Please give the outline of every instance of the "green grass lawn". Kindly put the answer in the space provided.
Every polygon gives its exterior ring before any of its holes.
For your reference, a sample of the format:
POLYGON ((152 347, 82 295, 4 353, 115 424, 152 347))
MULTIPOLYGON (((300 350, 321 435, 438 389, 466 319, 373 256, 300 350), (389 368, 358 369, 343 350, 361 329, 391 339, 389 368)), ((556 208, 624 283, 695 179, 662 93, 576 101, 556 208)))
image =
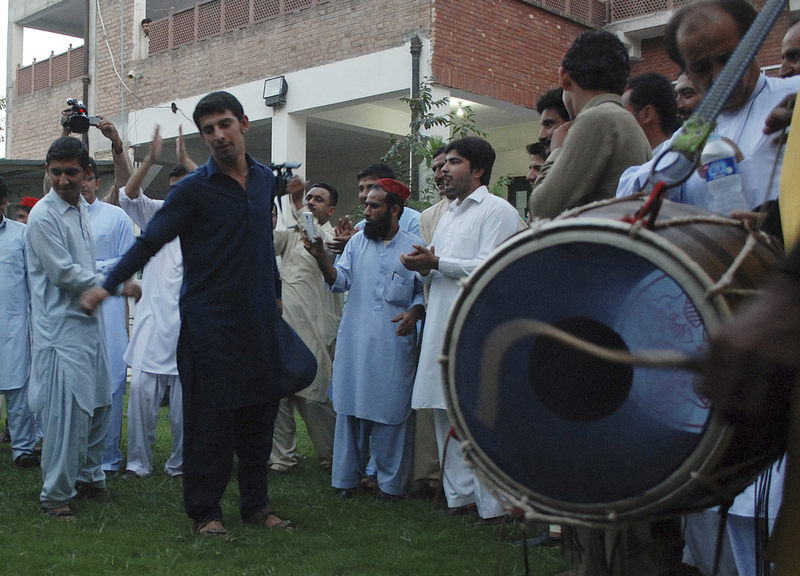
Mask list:
MULTIPOLYGON (((294 533, 242 525, 238 517, 238 491, 234 477, 222 502, 227 526, 231 533, 230 541, 192 535, 191 522, 183 511, 181 483, 162 472, 171 444, 166 409, 162 409, 155 452, 155 473, 147 479, 128 480, 117 477, 109 478, 110 499, 72 503, 78 519, 67 524, 39 512, 40 471, 15 469, 8 444, 0 445, 0 575, 101 575, 124 574, 151 575, 196 575, 200 574, 329 576, 384 575, 496 575, 499 550, 501 575, 524 574, 522 550, 512 544, 523 536, 517 524, 505 527, 501 536, 498 527, 472 528, 475 516, 448 517, 435 510, 433 501, 407 498, 390 504, 376 503, 374 494, 365 492, 349 502, 334 499, 329 477, 319 470, 305 428, 298 419, 300 463, 292 472, 270 475, 271 502, 281 516, 296 521, 299 527, 294 533)), ((531 574, 552 576, 570 567, 557 548, 530 550, 531 574)), ((127 419, 123 421, 123 454, 126 450, 127 419)), ((538 527, 530 535, 541 533, 538 527)))

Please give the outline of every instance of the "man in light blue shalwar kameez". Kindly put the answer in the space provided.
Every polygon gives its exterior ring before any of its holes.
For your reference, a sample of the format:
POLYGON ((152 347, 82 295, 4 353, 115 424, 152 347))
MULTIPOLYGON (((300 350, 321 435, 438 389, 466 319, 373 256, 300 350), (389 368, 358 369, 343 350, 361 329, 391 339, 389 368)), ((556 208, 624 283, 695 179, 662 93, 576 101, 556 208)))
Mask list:
POLYGON ((411 470, 413 429, 410 404, 415 368, 416 323, 424 313, 422 284, 415 274, 405 269, 400 262, 400 253, 413 251, 413 245, 423 242, 419 237, 399 229, 398 221, 409 193, 408 188, 395 180, 381 178, 369 193, 365 206, 366 226, 350 239, 335 267, 329 262, 319 241, 305 246, 315 258, 330 289, 335 292, 350 291, 338 333, 330 393, 337 416, 334 441, 332 483, 341 498, 351 497, 364 474, 371 449, 377 469, 377 481, 380 491, 379 500, 387 501, 406 492, 411 470))
MULTIPOLYGON (((90 174, 88 149, 76 138, 63 137, 54 142, 48 151, 45 166, 52 183, 52 189, 31 211, 26 232, 28 273, 30 281, 33 334, 33 366, 29 394, 30 408, 36 415, 44 437, 42 459, 43 488, 40 496, 43 512, 66 519, 73 515, 68 502, 77 494, 88 497, 105 494, 106 481, 101 462, 105 438, 108 430, 111 388, 102 313, 88 317, 80 308, 80 295, 89 287, 101 285, 105 277, 96 272, 96 256, 87 203, 80 193, 85 176, 90 174)), ((127 282, 121 294, 139 296, 138 288, 127 282)))
POLYGON ((8 199, 8 188, 4 179, 0 178, 0 392, 6 396, 9 428, 12 440, 12 457, 16 465, 22 467, 37 467, 40 460, 33 454, 36 439, 34 418, 28 406, 28 385, 31 365, 30 322, 29 316, 30 300, 25 259, 25 225, 8 219, 3 215, 8 199))
MULTIPOLYGON (((112 403, 111 418, 103 456, 103 468, 106 473, 117 473, 123 460, 120 444, 122 425, 123 401, 127 382, 127 364, 123 358, 129 342, 127 327, 126 299, 122 297, 109 297, 102 304, 109 366, 111 377, 112 403)), ((96 192, 101 180, 90 176, 84 183, 81 193, 87 202, 88 214, 91 224, 95 245, 97 272, 105 276, 134 243, 135 239, 132 221, 120 207, 97 199, 96 192)), ((96 162, 90 158, 90 163, 95 171, 96 162)))

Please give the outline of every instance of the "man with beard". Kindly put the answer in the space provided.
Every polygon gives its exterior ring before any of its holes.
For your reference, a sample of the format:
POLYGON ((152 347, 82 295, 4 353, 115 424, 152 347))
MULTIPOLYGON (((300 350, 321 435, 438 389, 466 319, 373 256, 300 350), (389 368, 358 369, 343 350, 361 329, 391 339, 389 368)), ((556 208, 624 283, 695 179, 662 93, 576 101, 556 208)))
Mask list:
POLYGON ((540 115, 540 122, 542 126, 538 135, 538 141, 543 143, 546 149, 546 153, 549 154, 551 150, 551 141, 556 129, 570 120, 570 115, 563 101, 563 91, 560 87, 548 91, 539 98, 536 105, 537 111, 540 115))
POLYGON ((400 262, 400 255, 422 241, 420 237, 401 230, 398 222, 410 193, 407 187, 394 179, 379 179, 370 191, 365 202, 365 226, 349 240, 337 264, 332 265, 324 251, 321 237, 306 240, 306 248, 314 257, 332 292, 350 291, 338 333, 331 385, 331 398, 337 415, 334 440, 332 482, 339 498, 351 498, 365 473, 371 451, 377 467, 378 501, 388 502, 405 493, 411 471, 413 428, 410 403, 415 366, 416 323, 424 313, 422 284, 413 272, 405 269, 400 262))
POLYGON ((477 480, 472 470, 465 465, 459 442, 448 442, 448 454, 444 457, 444 448, 451 425, 446 409, 444 390, 438 357, 441 352, 449 311, 460 289, 459 280, 469 275, 488 255, 494 248, 518 230, 519 214, 507 201, 490 193, 487 188, 496 154, 487 141, 475 136, 452 141, 446 148, 446 161, 442 170, 446 195, 451 199, 447 211, 437 224, 430 247, 416 243, 413 251, 400 257, 405 268, 419 273, 431 287, 426 324, 412 402, 413 409, 429 408, 433 410, 440 460, 444 459, 444 490, 451 513, 457 514, 477 508, 482 523, 497 523, 503 515, 502 507, 477 480))

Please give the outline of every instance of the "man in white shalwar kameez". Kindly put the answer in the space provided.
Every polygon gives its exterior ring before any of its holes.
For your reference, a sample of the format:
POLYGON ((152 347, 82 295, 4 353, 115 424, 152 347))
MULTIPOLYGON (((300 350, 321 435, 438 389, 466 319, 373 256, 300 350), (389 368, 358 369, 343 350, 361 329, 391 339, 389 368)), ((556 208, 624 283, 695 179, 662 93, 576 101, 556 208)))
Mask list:
MULTIPOLYGON (((125 477, 132 478, 150 475, 153 470, 152 446, 155 441, 160 402, 169 388, 169 418, 173 440, 171 454, 164 467, 167 474, 174 477, 183 475, 183 424, 182 389, 177 366, 177 344, 180 331, 179 297, 183 279, 183 260, 179 239, 176 238, 162 247, 144 268, 142 278, 142 297, 136 308, 130 340, 123 359, 131 368, 131 380, 127 412, 128 426, 128 451, 125 477)), ((163 140, 157 129, 154 135, 151 150, 120 192, 119 204, 126 214, 143 231, 163 204, 163 200, 152 199, 141 193, 141 186, 148 172, 160 155, 163 140)), ((172 187, 197 166, 187 157, 181 133, 177 140, 177 154, 182 163, 173 167, 169 174, 169 183, 172 187)))
POLYGON ((519 214, 507 201, 491 194, 486 187, 490 179, 495 153, 489 143, 479 138, 470 137, 451 142, 446 149, 445 165, 442 169, 446 194, 451 200, 446 213, 440 219, 434 233, 430 248, 416 244, 415 251, 401 258, 405 267, 422 275, 423 280, 431 285, 419 364, 412 399, 412 409, 433 409, 439 454, 444 468, 443 483, 448 505, 453 511, 465 509, 475 503, 481 520, 494 522, 504 514, 501 505, 477 480, 473 472, 465 465, 458 440, 449 442, 445 458, 444 448, 451 425, 446 409, 439 357, 441 353, 449 311, 460 289, 459 282, 480 264, 494 248, 517 231, 519 226, 519 214))
MULTIPOLYGON (((299 179, 288 185, 294 187, 291 194, 294 219, 299 224, 287 229, 275 230, 273 234, 276 254, 281 257, 283 316, 313 353, 317 361, 317 374, 311 385, 296 394, 283 399, 276 419, 270 463, 271 470, 284 471, 296 465, 296 428, 294 420, 294 408, 298 410, 306 425, 320 468, 330 474, 332 464, 334 433, 336 418, 332 403, 328 395, 332 371, 332 359, 331 350, 342 313, 342 295, 329 292, 314 258, 304 248, 303 240, 304 220, 303 212, 311 212, 315 221, 316 235, 328 242, 335 234, 329 220, 338 202, 338 191, 325 183, 316 184, 306 193, 299 179)), ((333 263, 334 253, 328 253, 329 258, 333 263)))
MULTIPOLYGON (((741 210, 755 210, 768 200, 775 200, 778 196, 778 178, 774 178, 770 189, 770 174, 775 164, 776 175, 781 170, 783 151, 775 162, 778 148, 773 135, 764 134, 764 127, 767 116, 785 97, 798 91, 800 79, 769 78, 761 74, 758 62, 754 59, 734 89, 717 121, 716 133, 732 141, 738 149, 737 163, 741 173, 742 189, 747 204, 741 210)), ((727 60, 756 16, 755 8, 742 1, 724 3, 711 1, 689 5, 676 13, 667 28, 666 38, 670 57, 687 72, 687 76, 699 90, 708 91, 727 60)), ((729 510, 722 542, 720 576, 750 576, 756 574, 756 545, 754 523, 756 512, 756 485, 752 484, 735 499, 729 510)), ((684 563, 697 567, 704 573, 710 573, 713 566, 720 512, 715 508, 687 515, 684 526, 684 563)), ((682 186, 670 190, 668 200, 710 208, 712 200, 705 181, 695 171, 682 186)), ((655 160, 631 169, 622 174, 617 192, 618 197, 634 194, 642 188, 655 160)), ((772 467, 767 523, 771 529, 780 505, 785 464, 772 467)), ((669 153, 659 165, 667 165, 673 153, 669 153)))
MULTIPOLYGON (((31 293, 33 336, 33 369, 28 399, 44 436, 42 459, 43 486, 40 497, 43 512, 67 520, 73 515, 68 502, 77 494, 90 497, 106 494, 106 477, 101 464, 105 438, 108 430, 111 395, 111 386, 102 314, 88 317, 80 308, 80 296, 87 288, 101 285, 105 276, 96 272, 96 256, 87 203, 81 194, 84 178, 92 174, 87 148, 76 138, 64 137, 52 143, 46 158, 46 168, 52 184, 51 190, 31 211, 26 232, 28 269, 31 293)), ((138 286, 127 281, 120 294, 126 296, 139 296, 138 286)))

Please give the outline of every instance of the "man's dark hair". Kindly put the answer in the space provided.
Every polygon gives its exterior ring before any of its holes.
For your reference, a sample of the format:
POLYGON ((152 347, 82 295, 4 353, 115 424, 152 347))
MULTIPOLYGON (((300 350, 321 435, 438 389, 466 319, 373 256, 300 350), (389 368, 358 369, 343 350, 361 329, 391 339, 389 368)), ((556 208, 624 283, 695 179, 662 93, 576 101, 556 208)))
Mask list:
POLYGON ((1 175, 0 177, 0 201, 8 197, 8 186, 5 180, 1 175))
POLYGON ((583 90, 610 92, 619 95, 623 94, 630 72, 630 63, 627 51, 623 43, 612 33, 602 30, 590 30, 582 33, 574 40, 561 64, 572 80, 583 90))
POLYGON ((680 67, 685 69, 685 64, 677 45, 677 33, 685 18, 697 10, 707 8, 718 8, 729 14, 735 22, 740 39, 744 36, 757 16, 757 11, 747 0, 701 0, 685 6, 677 11, 666 26, 664 37, 665 46, 668 57, 680 67))
POLYGON ((677 103, 675 98, 674 87, 668 78, 655 72, 648 72, 630 79, 627 89, 631 90, 629 100, 634 109, 638 112, 648 105, 652 105, 657 111, 662 131, 667 135, 671 135, 675 128, 677 113, 677 103))
POLYGON ((570 121, 570 116, 563 102, 563 89, 559 87, 560 88, 551 89, 540 97, 536 104, 537 112, 541 115, 546 109, 554 109, 562 119, 566 122, 570 121))
POLYGON ((189 173, 188 169, 181 163, 176 163, 178 164, 173 165, 168 174, 168 179, 177 178, 181 178, 189 173))
POLYGON ((198 129, 201 129, 200 122, 203 117, 210 114, 219 113, 223 113, 229 111, 241 122, 244 117, 243 107, 236 97, 229 93, 224 91, 217 91, 204 96, 198 103, 193 114, 193 119, 198 129))
MULTIPOLYGON (((399 206, 398 216, 397 214, 398 220, 403 215, 405 203, 404 200, 395 194, 386 190, 381 187, 386 193, 385 201, 387 206, 387 211, 391 212, 393 206, 399 206)), ((373 188, 379 187, 376 183, 373 188)))
POLYGON ((546 160, 549 155, 547 149, 547 147, 544 142, 537 141, 526 146, 526 150, 529 155, 536 155, 541 157, 546 160))
POLYGON ((148 17, 147 17, 143 19, 142 19, 141 23, 142 25, 147 23, 151 23, 152 21, 152 19, 148 17))
POLYGON ((496 157, 496 153, 488 141, 478 137, 465 137, 451 142, 446 148, 446 152, 455 151, 470 162, 470 169, 473 170, 484 168, 484 171, 480 179, 481 185, 488 185, 491 178, 491 173, 496 157))
POLYGON ((395 172, 388 165, 381 163, 376 163, 364 168, 357 176, 357 181, 366 178, 373 178, 378 179, 387 178, 396 179, 395 172))
POLYGON ((99 175, 98 168, 96 161, 93 157, 89 156, 89 166, 91 166, 92 170, 92 175, 95 179, 99 179, 99 175))
POLYGON ((316 183, 311 186, 311 188, 319 187, 324 189, 329 192, 330 200, 330 206, 337 206, 338 202, 338 191, 332 186, 326 183, 319 182, 321 183, 316 183))
POLYGON ((432 158, 434 158, 441 154, 445 153, 446 148, 447 147, 443 146, 434 151, 431 157, 432 158))
POLYGON ((48 150, 45 161, 47 165, 54 161, 62 161, 77 160, 82 169, 86 171, 90 164, 90 158, 88 149, 80 139, 67 136, 58 139, 53 142, 48 150))

